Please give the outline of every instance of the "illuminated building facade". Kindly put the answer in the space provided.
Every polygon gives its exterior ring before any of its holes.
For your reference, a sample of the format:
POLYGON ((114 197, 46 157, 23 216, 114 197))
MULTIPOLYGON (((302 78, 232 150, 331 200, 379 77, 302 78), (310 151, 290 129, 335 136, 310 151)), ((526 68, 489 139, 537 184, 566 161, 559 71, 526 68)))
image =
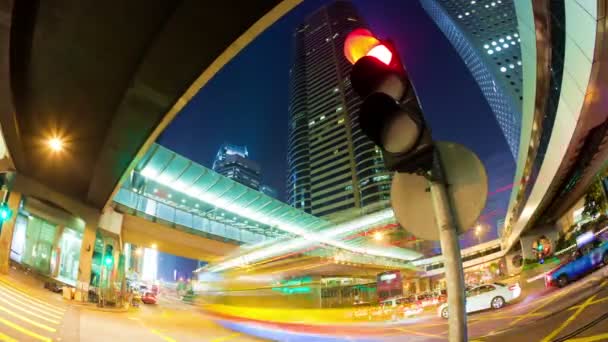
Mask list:
POLYGON ((246 146, 238 146, 229 144, 225 144, 220 147, 213 164, 213 170, 216 172, 234 180, 255 190, 260 190, 261 168, 257 163, 249 159, 249 154, 246 146))
POLYGON ((357 117, 360 100, 353 90, 348 76, 352 67, 343 54, 344 39, 354 28, 367 27, 350 1, 336 1, 309 15, 293 34, 295 54, 290 74, 289 133, 288 142, 288 175, 287 179, 288 203, 294 207, 321 217, 329 217, 348 212, 358 213, 367 208, 388 204, 391 177, 384 166, 380 150, 360 131, 357 117))
POLYGON ((518 156, 522 118, 523 80, 520 41, 514 4, 512 0, 426 0, 421 2, 422 6, 451 43, 464 62, 479 86, 493 112, 507 142, 514 159, 517 160, 518 156))

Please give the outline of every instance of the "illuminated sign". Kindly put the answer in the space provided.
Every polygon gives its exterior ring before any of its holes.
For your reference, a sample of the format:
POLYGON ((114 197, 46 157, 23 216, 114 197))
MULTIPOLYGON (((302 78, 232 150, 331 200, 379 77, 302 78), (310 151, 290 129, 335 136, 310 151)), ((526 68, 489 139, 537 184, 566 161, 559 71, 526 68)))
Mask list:
POLYGON ((395 273, 391 273, 389 274, 384 274, 380 276, 380 280, 383 281, 389 281, 397 278, 397 275, 395 273))
POLYGON ((273 291, 277 291, 286 294, 297 294, 310 293, 312 288, 308 287, 297 287, 293 288, 281 287, 276 287, 272 288, 273 291))

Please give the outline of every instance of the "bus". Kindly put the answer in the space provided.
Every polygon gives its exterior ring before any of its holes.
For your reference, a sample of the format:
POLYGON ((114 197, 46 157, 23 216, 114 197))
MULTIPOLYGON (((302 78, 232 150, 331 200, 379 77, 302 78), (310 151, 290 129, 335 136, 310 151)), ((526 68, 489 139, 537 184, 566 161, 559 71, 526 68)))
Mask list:
POLYGON ((402 274, 398 269, 394 271, 389 271, 381 273, 377 275, 377 293, 379 302, 392 298, 403 296, 403 287, 402 274))

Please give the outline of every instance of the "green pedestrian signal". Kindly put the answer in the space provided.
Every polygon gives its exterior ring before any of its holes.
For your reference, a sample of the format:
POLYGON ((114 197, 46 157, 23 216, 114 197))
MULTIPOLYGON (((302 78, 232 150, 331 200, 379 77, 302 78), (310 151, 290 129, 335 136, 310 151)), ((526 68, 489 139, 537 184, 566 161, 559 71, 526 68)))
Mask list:
POLYGON ((6 202, 0 204, 0 221, 4 221, 2 222, 9 220, 12 216, 12 211, 8 206, 6 202))
POLYGON ((105 252, 104 260, 104 264, 109 267, 113 265, 114 261, 113 252, 113 246, 111 245, 106 245, 105 252))

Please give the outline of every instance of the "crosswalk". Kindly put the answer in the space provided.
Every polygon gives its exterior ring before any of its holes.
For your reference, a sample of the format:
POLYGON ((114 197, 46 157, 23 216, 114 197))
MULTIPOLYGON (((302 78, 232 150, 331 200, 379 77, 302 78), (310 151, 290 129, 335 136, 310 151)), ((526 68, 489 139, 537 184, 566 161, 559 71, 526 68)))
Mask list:
POLYGON ((66 308, 48 303, 41 294, 36 294, 4 278, 0 278, 0 341, 12 342, 15 341, 52 341, 56 340, 66 312, 66 308))

